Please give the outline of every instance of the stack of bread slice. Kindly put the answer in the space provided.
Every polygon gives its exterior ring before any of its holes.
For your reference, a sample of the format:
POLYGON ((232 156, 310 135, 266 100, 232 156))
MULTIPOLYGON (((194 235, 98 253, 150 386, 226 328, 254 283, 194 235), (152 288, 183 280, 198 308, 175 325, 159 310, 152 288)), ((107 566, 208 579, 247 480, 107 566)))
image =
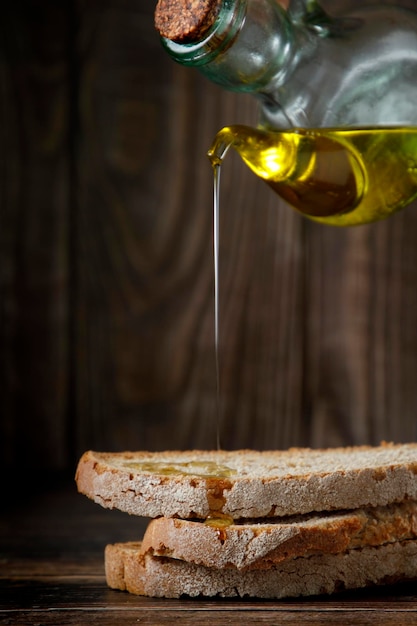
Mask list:
POLYGON ((333 593, 346 589, 417 579, 417 444, 385 444, 375 447, 367 446, 318 450, 297 448, 284 451, 195 451, 103 453, 88 451, 80 459, 76 476, 79 491, 105 507, 119 509, 130 514, 152 518, 141 541, 108 545, 105 550, 106 581, 110 587, 148 596, 174 598, 185 596, 279 598, 333 593))

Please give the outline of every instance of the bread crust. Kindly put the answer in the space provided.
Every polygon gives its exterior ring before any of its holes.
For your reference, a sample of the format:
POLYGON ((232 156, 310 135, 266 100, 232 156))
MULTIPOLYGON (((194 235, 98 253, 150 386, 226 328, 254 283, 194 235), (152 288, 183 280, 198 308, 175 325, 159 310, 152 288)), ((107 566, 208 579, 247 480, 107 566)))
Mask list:
POLYGON ((417 579, 417 541, 409 540, 376 547, 368 547, 350 550, 341 554, 314 555, 289 560, 265 570, 244 570, 211 568, 174 559, 154 557, 142 553, 140 543, 132 543, 108 545, 105 551, 105 566, 107 583, 111 588, 125 590, 134 594, 155 597, 178 598, 182 596, 254 597, 268 599, 336 593, 344 589, 361 588, 396 581, 417 579))
POLYGON ((283 561, 308 554, 317 553, 327 554, 344 552, 349 549, 380 545, 417 537, 417 502, 410 501, 401 504, 323 515, 310 515, 256 522, 247 520, 239 524, 225 525, 221 518, 217 526, 200 522, 175 519, 164 517, 152 520, 148 526, 142 541, 142 551, 153 556, 165 556, 211 567, 221 568, 230 567, 239 569, 250 568, 265 569, 283 561))
POLYGON ((116 508, 131 514, 148 517, 206 518, 210 515, 222 513, 236 519, 246 518, 277 517, 323 511, 360 508, 366 506, 381 506, 410 499, 417 500, 417 444, 383 444, 377 447, 368 446, 322 450, 300 449, 264 452, 248 450, 230 451, 189 451, 104 453, 89 451, 80 459, 76 474, 77 485, 80 492, 107 508, 116 508), (206 465, 210 471, 201 471, 206 465), (143 467, 154 468, 147 471, 143 467))

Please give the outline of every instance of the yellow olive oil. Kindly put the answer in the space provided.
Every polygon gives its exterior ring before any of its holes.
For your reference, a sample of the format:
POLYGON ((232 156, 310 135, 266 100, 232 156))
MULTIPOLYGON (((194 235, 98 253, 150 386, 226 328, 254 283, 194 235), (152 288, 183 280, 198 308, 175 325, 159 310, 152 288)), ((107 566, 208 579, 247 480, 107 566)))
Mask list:
POLYGON ((231 516, 218 512, 209 515, 204 521, 204 524, 216 528, 225 528, 234 524, 234 520, 231 516))
POLYGON ((196 461, 167 463, 158 461, 140 462, 129 460, 124 463, 124 467, 132 470, 166 476, 175 475, 190 475, 205 479, 214 478, 226 478, 234 475, 236 471, 224 465, 219 464, 214 461, 196 461))
POLYGON ((253 172, 267 183, 278 194, 301 213, 316 221, 337 226, 351 226, 375 221, 386 217, 408 205, 417 197, 417 127, 292 129, 287 131, 269 131, 234 124, 219 131, 208 154, 213 166, 219 167, 229 148, 233 147, 253 172))

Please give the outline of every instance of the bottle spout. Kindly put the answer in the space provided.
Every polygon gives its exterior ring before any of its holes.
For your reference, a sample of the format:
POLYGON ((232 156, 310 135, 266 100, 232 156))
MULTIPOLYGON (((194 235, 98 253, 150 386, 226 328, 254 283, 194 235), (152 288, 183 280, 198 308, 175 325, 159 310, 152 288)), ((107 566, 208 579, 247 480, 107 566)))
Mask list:
POLYGON ((331 131, 326 129, 312 130, 297 129, 285 131, 268 131, 237 125, 223 128, 217 135, 207 155, 213 166, 220 166, 229 148, 235 149, 249 168, 292 206, 305 215, 318 218, 344 214, 353 210, 360 203, 366 187, 366 177, 360 161, 349 147, 333 136, 331 131))
POLYGON ((207 152, 207 155, 213 167, 220 166, 230 148, 233 147, 239 152, 239 143, 245 142, 246 134, 246 126, 233 125, 235 126, 225 127, 218 132, 211 146, 207 152), (242 136, 240 136, 240 131, 242 131, 242 136))
POLYGON ((268 181, 272 176, 276 181, 288 178, 296 156, 294 143, 290 140, 290 132, 269 132, 243 125, 233 125, 221 129, 217 134, 214 141, 207 154, 213 166, 221 164, 230 148, 235 150, 250 169, 259 177, 268 181))

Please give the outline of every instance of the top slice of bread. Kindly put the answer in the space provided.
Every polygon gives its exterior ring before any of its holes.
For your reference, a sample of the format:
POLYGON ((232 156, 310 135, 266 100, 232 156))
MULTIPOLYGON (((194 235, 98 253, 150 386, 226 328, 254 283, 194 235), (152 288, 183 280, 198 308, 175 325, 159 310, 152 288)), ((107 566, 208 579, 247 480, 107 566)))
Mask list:
POLYGON ((297 448, 284 451, 185 451, 108 453, 88 451, 80 459, 76 474, 78 490, 106 508, 116 508, 131 514, 149 517, 205 518, 221 513, 236 519, 281 516, 382 505, 417 498, 417 444, 383 444, 376 447, 364 446, 318 450, 297 448))

